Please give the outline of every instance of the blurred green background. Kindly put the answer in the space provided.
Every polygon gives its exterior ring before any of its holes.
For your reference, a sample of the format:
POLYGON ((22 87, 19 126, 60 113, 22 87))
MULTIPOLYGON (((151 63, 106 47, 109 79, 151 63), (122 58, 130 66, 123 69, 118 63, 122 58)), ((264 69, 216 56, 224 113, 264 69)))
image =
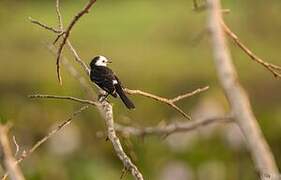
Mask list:
MULTIPOLYGON (((192 11, 192 1, 182 0, 139 0, 103 0, 96 3, 89 14, 83 17, 73 29, 70 39, 83 59, 88 63, 92 57, 101 54, 111 58, 114 62, 111 66, 126 86, 132 89, 140 89, 167 97, 172 97, 209 84, 211 90, 178 103, 178 105, 195 118, 224 115, 228 110, 227 102, 218 84, 212 58, 209 35, 200 35, 206 28, 206 12, 199 13, 192 11)), ((16 1, 0 0, 0 116, 1 120, 13 122, 13 127, 9 135, 14 135, 21 147, 21 151, 28 148, 82 105, 76 103, 52 100, 29 100, 26 95, 37 93, 47 94, 68 95, 84 98, 86 97, 78 82, 62 67, 63 87, 58 85, 55 69, 55 58, 43 44, 55 40, 55 35, 32 24, 28 20, 29 16, 51 25, 56 25, 55 2, 50 0, 16 1)), ((257 179, 253 164, 247 151, 239 130, 235 125, 220 124, 208 126, 192 132, 176 134, 166 138, 156 137, 121 139, 126 150, 136 163, 146 179, 159 180, 213 179, 214 180, 257 179)), ((69 126, 41 147, 20 165, 27 179, 38 180, 52 179, 99 180, 119 179, 121 175, 122 165, 113 151, 111 144, 103 138, 98 137, 96 133, 105 131, 104 123, 97 110, 91 108, 82 114, 69 126)), ((232 10, 225 17, 226 22, 253 51, 262 58, 273 63, 280 64, 281 36, 281 4, 279 0, 262 1, 262 0, 237 1, 225 0, 222 7, 232 10)), ((265 69, 252 61, 231 42, 228 42, 242 83, 249 94, 255 114, 278 163, 281 168, 281 120, 281 84, 265 69)), ((114 104, 115 122, 141 127, 185 120, 173 110, 165 105, 140 97, 132 96, 137 108, 133 111, 129 111, 116 99, 109 99, 114 104)), ((61 0, 61 7, 65 26, 70 21, 74 14, 82 8, 87 1, 61 0)), ((73 60, 71 54, 65 49, 65 55, 73 60)), ((124 179, 133 179, 129 173, 124 179)), ((71 61, 80 70, 76 63, 71 61)))

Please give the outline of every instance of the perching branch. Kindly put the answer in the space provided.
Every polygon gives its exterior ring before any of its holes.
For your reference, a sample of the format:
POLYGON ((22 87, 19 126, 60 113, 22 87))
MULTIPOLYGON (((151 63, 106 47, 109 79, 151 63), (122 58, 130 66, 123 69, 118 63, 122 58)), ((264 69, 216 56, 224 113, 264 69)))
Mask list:
POLYGON ((11 180, 23 180, 25 179, 19 167, 17 166, 15 158, 14 159, 13 154, 10 145, 9 140, 7 135, 9 127, 2 125, 0 125, 0 161, 3 168, 7 173, 7 176, 9 176, 11 180))
POLYGON ((238 76, 235 68, 233 64, 229 50, 227 46, 225 38, 225 33, 222 24, 223 18, 222 20, 220 0, 208 0, 208 8, 209 6, 208 15, 209 28, 211 34, 214 59, 215 66, 217 70, 217 74, 221 84, 229 102, 232 113, 234 118, 239 126, 247 141, 248 148, 252 156, 252 158, 262 180, 264 178, 263 174, 279 175, 278 169, 274 159, 274 157, 265 139, 254 115, 251 107, 249 99, 244 89, 239 82, 238 76))
POLYGON ((116 134, 114 124, 112 107, 111 105, 105 102, 101 104, 104 106, 100 110, 104 112, 103 113, 105 120, 107 128, 107 135, 113 146, 117 155, 121 161, 122 161, 126 171, 127 169, 133 176, 136 180, 143 180, 143 177, 141 173, 138 169, 136 165, 133 164, 131 160, 126 154, 123 149, 119 139, 117 135, 116 134))
MULTIPOLYGON (((23 151, 23 152, 20 157, 20 158, 15 161, 14 161, 13 165, 16 165, 20 163, 25 159, 28 157, 37 149, 45 142, 60 131, 71 123, 74 117, 75 117, 79 114, 84 111, 89 107, 87 106, 83 106, 83 107, 76 111, 65 121, 59 125, 54 129, 51 131, 45 136, 38 141, 27 151, 23 151)), ((5 180, 7 178, 8 174, 9 173, 5 173, 5 174, 2 178, 2 180, 5 180)))
MULTIPOLYGON (((66 30, 59 34, 56 39, 55 42, 61 37, 63 37, 63 39, 59 46, 57 54, 57 63, 56 61, 57 68, 57 72, 59 83, 62 84, 62 80, 60 72, 60 64, 61 54, 65 44, 66 44, 68 38, 72 29, 79 19, 85 14, 89 12, 89 10, 96 1, 97 0, 90 0, 82 10, 76 14, 66 29, 66 30)), ((61 16, 58 10, 59 10, 59 5, 58 0, 56 5, 57 9, 57 14, 59 18, 60 26, 62 29, 61 23, 62 25, 61 16)))
POLYGON ((215 123, 224 123, 231 122, 233 121, 232 117, 216 117, 214 118, 210 118, 206 119, 196 120, 184 122, 177 122, 171 123, 167 125, 161 126, 152 126, 150 127, 138 128, 130 126, 126 126, 119 124, 115 124, 115 130, 127 136, 134 135, 134 136, 138 136, 155 135, 159 136, 164 135, 168 135, 181 132, 188 132, 194 130, 203 126, 206 126, 215 123))

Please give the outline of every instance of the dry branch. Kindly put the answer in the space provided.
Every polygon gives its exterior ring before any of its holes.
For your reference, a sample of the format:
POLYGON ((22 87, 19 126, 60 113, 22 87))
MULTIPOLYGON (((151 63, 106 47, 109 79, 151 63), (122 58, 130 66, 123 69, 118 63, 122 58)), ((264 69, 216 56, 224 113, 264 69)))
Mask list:
POLYGON ((221 9, 220 0, 208 0, 209 14, 208 18, 210 33, 211 33, 214 58, 214 62, 217 70, 217 74, 228 100, 234 117, 239 126, 247 141, 248 148, 252 156, 252 158, 259 174, 262 179, 264 173, 275 175, 279 174, 273 155, 265 139, 254 115, 251 107, 249 99, 245 91, 241 85, 240 85, 237 73, 233 64, 229 50, 226 44, 224 30, 221 24, 223 21, 221 14, 221 9))
POLYGON ((44 28, 55 33, 60 33, 63 31, 54 28, 48 25, 44 24, 41 22, 37 20, 32 18, 33 17, 29 17, 28 20, 32 23, 42 27, 43 28, 44 28))
POLYGON ((95 105, 93 106, 98 106, 101 104, 94 101, 89 100, 85 100, 70 96, 64 96, 52 95, 48 95, 36 94, 34 95, 29 95, 28 97, 33 99, 36 98, 54 99, 69 100, 77 102, 84 104, 95 105))
POLYGON ((185 122, 175 122, 167 125, 161 126, 155 126, 140 128, 130 126, 126 126, 119 124, 115 124, 115 130, 127 136, 132 135, 137 136, 156 135, 169 135, 175 133, 184 132, 188 132, 194 130, 203 126, 207 126, 207 125, 215 123, 219 123, 232 122, 233 119, 230 117, 217 117, 213 118, 210 118, 206 119, 196 120, 185 122))
POLYGON ((117 135, 116 134, 114 124, 112 107, 109 103, 105 102, 104 102, 102 107, 101 110, 104 113, 102 113, 104 116, 107 128, 107 135, 113 146, 117 155, 122 162, 126 170, 130 171, 133 176, 136 180, 143 180, 143 177, 141 173, 138 169, 136 165, 133 164, 131 160, 126 154, 123 149, 119 139, 117 135))
POLYGON ((281 67, 267 62, 263 60, 260 58, 255 54, 244 44, 243 44, 235 33, 231 31, 231 30, 222 20, 222 26, 225 32, 238 46, 244 52, 254 61, 260 64, 270 71, 275 77, 281 78, 281 67))
POLYGON ((17 165, 15 158, 14 159, 12 151, 10 145, 10 144, 7 133, 9 128, 7 126, 1 125, 0 126, 0 153, 1 163, 3 168, 7 173, 11 180, 23 180, 25 179, 20 169, 17 165))
MULTIPOLYGON (((23 152, 20 157, 20 158, 15 161, 14 160, 14 165, 16 165, 20 163, 25 159, 30 156, 33 152, 45 142, 61 130, 71 123, 74 117, 75 117, 82 112, 88 108, 88 106, 83 106, 83 107, 73 113, 69 118, 59 125, 54 129, 51 131, 45 136, 38 141, 27 151, 23 151, 23 152)), ((6 174, 2 177, 2 180, 5 180, 7 177, 8 173, 4 173, 6 174)))
MULTIPOLYGON (((83 15, 89 12, 89 10, 96 1, 97 0, 90 0, 82 10, 76 14, 66 29, 66 30, 59 34, 55 41, 55 42, 61 37, 63 37, 63 39, 59 46, 57 54, 57 63, 56 61, 57 67, 57 72, 59 83, 62 84, 62 80, 60 72, 60 64, 61 54, 65 44, 66 44, 68 38, 72 29, 74 26, 83 15)), ((60 27, 62 27, 61 24, 62 24, 61 20, 61 16, 58 10, 60 10, 59 9, 58 5, 59 7, 58 0, 56 5, 57 7, 57 15, 59 16, 60 22, 60 27)))
MULTIPOLYGON (((237 44, 237 45, 244 53, 250 57, 250 59, 257 63, 262 65, 263 66, 268 70, 277 78, 281 78, 281 66, 276 65, 265 61, 263 60, 250 50, 238 37, 225 23, 222 18, 221 23, 221 24, 225 33, 227 34, 229 38, 231 38, 233 42, 237 44)), ((197 11, 205 10, 207 6, 204 4, 199 6, 197 0, 193 0, 193 9, 197 11)), ((225 9, 221 10, 222 13, 226 13, 230 11, 231 10, 225 9)))
POLYGON ((170 99, 158 96, 155 95, 150 93, 139 90, 136 90, 124 89, 128 94, 139 95, 150 98, 159 102, 165 103, 166 104, 173 108, 181 114, 186 118, 190 120, 191 120, 191 117, 188 115, 175 104, 177 102, 181 100, 189 97, 207 90, 210 88, 207 86, 203 88, 199 88, 192 92, 186 93, 182 95, 176 96, 178 97, 172 98, 170 99))

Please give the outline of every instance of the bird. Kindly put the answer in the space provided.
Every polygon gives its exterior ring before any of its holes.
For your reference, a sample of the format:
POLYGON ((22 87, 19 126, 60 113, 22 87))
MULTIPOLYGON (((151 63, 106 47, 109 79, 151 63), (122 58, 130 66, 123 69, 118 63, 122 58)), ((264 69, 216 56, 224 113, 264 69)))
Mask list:
POLYGON ((106 92, 106 95, 101 96, 99 99, 101 102, 107 98, 109 94, 116 98, 118 96, 120 97, 125 106, 129 109, 134 109, 135 107, 134 103, 127 97, 122 87, 121 81, 118 78, 113 71, 109 68, 107 66, 108 63, 112 63, 112 61, 101 55, 100 55, 93 58, 90 63, 90 80, 93 82, 106 92))

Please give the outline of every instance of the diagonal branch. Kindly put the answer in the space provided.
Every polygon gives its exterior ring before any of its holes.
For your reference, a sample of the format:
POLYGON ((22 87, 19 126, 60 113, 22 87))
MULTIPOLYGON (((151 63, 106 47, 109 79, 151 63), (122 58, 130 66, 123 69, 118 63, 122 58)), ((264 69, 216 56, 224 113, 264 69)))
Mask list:
POLYGON ((112 106, 106 102, 104 102, 101 110, 103 113, 107 128, 107 133, 108 137, 111 142, 116 153, 118 157, 123 163, 124 166, 126 170, 130 171, 136 180, 143 180, 143 177, 141 173, 138 169, 137 167, 126 154, 123 149, 119 139, 117 135, 116 134, 114 125, 113 114, 112 106))
MULTIPOLYGON (((89 10, 96 1, 97 0, 90 0, 82 10, 76 14, 66 29, 66 30, 62 32, 64 33, 60 33, 55 41, 56 42, 59 38, 63 36, 63 39, 59 46, 57 54, 57 59, 56 63, 57 67, 57 72, 59 83, 62 84, 62 80, 60 72, 60 64, 61 54, 65 44, 66 44, 68 38, 72 29, 79 19, 85 14, 89 12, 89 10)), ((57 7, 59 6, 58 4, 57 7)), ((58 12, 60 11, 56 11, 58 12)), ((59 14, 61 13, 57 13, 59 14)))
POLYGON ((43 23, 37 20, 32 18, 33 17, 29 17, 28 20, 32 23, 37 25, 47 30, 51 31, 55 33, 59 33, 58 34, 62 32, 62 31, 50 26, 43 23))
POLYGON ((222 24, 221 22, 224 31, 238 46, 240 49, 254 61, 260 64, 270 71, 275 77, 280 78, 281 78, 281 66, 279 66, 269 63, 265 61, 260 58, 255 54, 244 44, 243 44, 235 33, 231 31, 231 30, 222 20, 222 24))

